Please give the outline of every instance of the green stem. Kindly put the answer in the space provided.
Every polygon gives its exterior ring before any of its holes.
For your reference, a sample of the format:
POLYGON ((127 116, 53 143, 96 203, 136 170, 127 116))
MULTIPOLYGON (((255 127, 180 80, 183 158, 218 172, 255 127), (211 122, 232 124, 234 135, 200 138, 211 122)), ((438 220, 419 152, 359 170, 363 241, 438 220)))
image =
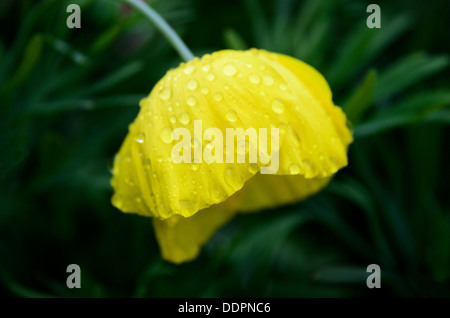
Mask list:
POLYGON ((142 13, 152 22, 159 31, 163 33, 163 34, 174 47, 180 55, 186 62, 191 60, 195 57, 179 36, 167 22, 163 19, 159 13, 158 13, 143 1, 137 0, 122 0, 129 4, 142 13))

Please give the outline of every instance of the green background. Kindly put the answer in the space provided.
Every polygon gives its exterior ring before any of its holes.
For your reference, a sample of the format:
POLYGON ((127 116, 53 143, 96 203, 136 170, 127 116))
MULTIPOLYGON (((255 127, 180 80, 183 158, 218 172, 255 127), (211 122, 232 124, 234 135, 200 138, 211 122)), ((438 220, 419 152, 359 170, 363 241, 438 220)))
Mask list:
POLYGON ((23 1, 1 0, 0 8, 0 295, 18 297, 225 297, 256 296, 271 297, 450 297, 450 263, 449 128, 450 118, 448 1, 380 1, 382 29, 367 29, 366 24, 368 1, 213 1, 174 0, 152 1, 152 6, 166 18, 197 56, 225 48, 244 49, 255 47, 292 55, 316 67, 330 83, 336 104, 342 106, 352 123, 355 140, 349 151, 349 166, 338 172, 331 184, 319 194, 301 203, 255 214, 238 216, 211 239, 196 260, 182 265, 174 265, 161 259, 149 218, 123 214, 111 206, 110 170, 113 158, 139 109, 138 102, 169 69, 182 62, 169 44, 142 15, 116 1, 101 0, 67 1, 23 1), (71 2, 81 5, 82 29, 68 29, 66 8, 71 2), (67 266, 73 263, 81 265, 82 289, 66 288, 67 266), (366 267, 373 263, 380 265, 382 289, 368 289, 366 267))

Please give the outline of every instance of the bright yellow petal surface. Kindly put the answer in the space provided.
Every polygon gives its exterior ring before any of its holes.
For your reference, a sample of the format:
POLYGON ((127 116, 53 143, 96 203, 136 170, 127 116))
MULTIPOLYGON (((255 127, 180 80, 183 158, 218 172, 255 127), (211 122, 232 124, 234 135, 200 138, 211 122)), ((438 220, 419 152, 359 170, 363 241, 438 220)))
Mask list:
POLYGON ((115 192, 111 203, 122 211, 153 217, 156 235, 164 258, 176 262, 182 262, 196 257, 201 247, 219 227, 226 223, 238 212, 250 212, 298 201, 318 191, 327 184, 334 173, 347 164, 347 149, 352 140, 343 111, 333 103, 330 88, 322 75, 309 65, 288 56, 253 49, 248 51, 223 50, 186 63, 167 73, 156 85, 149 96, 141 101, 139 114, 129 128, 129 132, 116 157, 111 184, 115 192), (267 148, 250 138, 245 142, 230 148, 226 143, 227 128, 249 130, 254 129, 260 139, 260 128, 268 132, 267 148), (263 175, 258 172, 270 163, 261 161, 259 155, 274 160, 279 155, 279 168, 275 175, 263 175), (188 154, 189 162, 174 162, 172 154, 175 146, 188 154), (279 148, 271 152, 271 128, 280 128, 279 148), (250 163, 248 151, 256 149, 258 162, 250 163), (207 161, 221 151, 224 156, 215 158, 224 161, 211 163, 207 161), (234 163, 226 163, 226 157, 231 149, 234 153, 234 163), (238 153, 246 154, 245 163, 236 163, 238 153), (178 128, 184 128, 184 136, 174 136, 178 128), (215 129, 214 136, 204 136, 209 128, 215 129))
POLYGON ((125 212, 131 212, 163 219, 176 215, 188 217, 207 207, 224 201, 243 186, 246 181, 256 173, 263 164, 235 163, 208 163, 204 161, 200 163, 174 163, 171 158, 171 152, 176 142, 171 139, 171 133, 176 128, 184 127, 189 131, 192 154, 197 146, 203 151, 210 141, 202 139, 202 132, 209 128, 216 127, 225 134, 226 128, 264 128, 279 127, 281 131, 280 169, 277 174, 299 174, 306 178, 331 176, 336 170, 346 165, 346 148, 349 141, 349 133, 345 134, 345 118, 332 103, 328 85, 316 71, 297 60, 281 55, 258 50, 244 52, 227 50, 214 53, 192 61, 168 72, 147 97, 141 101, 141 108, 138 116, 132 125, 115 161, 112 183, 115 191, 113 205, 125 212), (202 120, 202 130, 197 136, 194 127, 194 120, 202 120))

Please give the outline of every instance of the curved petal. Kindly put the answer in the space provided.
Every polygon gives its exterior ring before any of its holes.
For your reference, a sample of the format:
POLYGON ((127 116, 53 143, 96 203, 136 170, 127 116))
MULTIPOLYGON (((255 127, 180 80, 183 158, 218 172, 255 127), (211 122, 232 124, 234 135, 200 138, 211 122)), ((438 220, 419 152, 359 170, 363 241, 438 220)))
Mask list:
POLYGON ((329 182, 331 178, 323 178, 307 179, 300 175, 290 176, 263 175, 257 174, 244 185, 242 190, 236 193, 224 202, 205 209, 188 218, 177 215, 164 220, 154 218, 153 223, 157 239, 163 259, 176 263, 182 263, 196 258, 201 248, 214 234, 217 230, 228 222, 239 212, 253 212, 300 201, 314 194, 324 187, 329 182))
MULTIPOLYGON (((132 125, 115 161, 112 182, 115 193, 112 201, 115 206, 125 212, 132 212, 161 219, 171 219, 175 216, 191 217, 199 211, 224 201, 235 193, 267 163, 261 161, 260 155, 273 160, 275 154, 280 157, 280 167, 277 174, 299 175, 301 180, 319 177, 328 177, 347 164, 346 148, 352 137, 345 126, 345 118, 340 109, 333 105, 329 88, 324 79, 315 70, 303 63, 283 55, 254 50, 244 52, 225 50, 196 59, 168 72, 157 84, 148 97, 142 100, 140 112, 132 125), (274 127, 281 131, 278 151, 269 151, 250 138, 242 145, 224 146, 226 128, 249 130, 269 129, 274 127), (244 163, 226 163, 226 156, 230 151, 247 153, 248 148, 257 152, 258 160, 252 164, 247 156, 244 163), (179 147, 193 163, 175 163, 172 154, 175 145, 179 147), (205 153, 212 157, 223 152, 215 158, 223 163, 206 163, 205 153), (208 128, 216 128, 210 135, 205 137, 208 128), (185 128, 182 133, 176 128, 185 128), (199 119, 202 127, 198 128, 199 119)), ((267 144, 272 144, 269 132, 267 144)))

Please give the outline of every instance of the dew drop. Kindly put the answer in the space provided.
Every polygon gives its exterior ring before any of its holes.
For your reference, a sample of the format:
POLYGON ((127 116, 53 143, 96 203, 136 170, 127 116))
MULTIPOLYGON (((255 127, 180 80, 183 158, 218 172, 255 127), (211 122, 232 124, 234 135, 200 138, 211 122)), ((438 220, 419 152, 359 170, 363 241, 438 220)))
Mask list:
POLYGON ((147 158, 144 160, 144 164, 146 169, 150 169, 151 165, 151 162, 149 158, 147 158))
POLYGON ((203 87, 201 90, 202 93, 206 95, 207 93, 208 95, 209 91, 208 87, 203 87))
POLYGON ((177 123, 176 122, 176 116, 172 115, 171 117, 170 115, 169 121, 173 124, 177 123))
POLYGON ((307 169, 311 169, 313 165, 311 161, 306 159, 307 160, 303 160, 302 163, 302 165, 307 169))
POLYGON ((170 143, 172 140, 172 131, 170 127, 165 127, 161 132, 160 136, 161 140, 165 143, 170 143))
POLYGON ((235 122, 237 119, 237 113, 233 110, 229 110, 226 115, 226 119, 231 122, 235 122))
POLYGON ((215 92, 214 99, 217 101, 221 101, 223 98, 223 94, 219 92, 217 92, 216 94, 215 92))
POLYGON ((285 106, 283 102, 279 99, 275 99, 272 103, 272 108, 276 114, 282 114, 284 112, 285 106))
POLYGON ((160 214, 160 215, 165 214, 166 210, 165 206, 162 202, 159 206, 158 211, 160 214))
POLYGON ((205 73, 210 71, 211 69, 211 65, 207 64, 207 65, 202 66, 202 71, 205 72, 205 73))
POLYGON ((216 186, 212 186, 210 190, 210 194, 212 198, 215 202, 222 202, 224 198, 225 194, 223 194, 223 192, 220 188, 216 186))
POLYGON ((268 86, 269 86, 273 85, 274 81, 273 77, 270 75, 265 75, 263 78, 263 83, 268 86))
POLYGON ((283 83, 280 83, 279 88, 282 90, 286 90, 287 88, 287 84, 285 82, 281 82, 283 83))
POLYGON ((178 120, 181 121, 179 122, 185 125, 189 123, 190 121, 190 117, 188 113, 184 112, 179 116, 178 120))
POLYGON ((196 98, 193 96, 188 96, 186 101, 189 106, 195 106, 197 102, 196 98))
POLYGON ((117 193, 115 194, 114 195, 112 199, 112 204, 119 209, 121 209, 123 205, 123 201, 121 195, 117 193))
POLYGON ((136 140, 138 143, 143 143, 145 138, 145 134, 142 132, 140 132, 137 137, 136 140))
POLYGON ((195 69, 195 66, 194 65, 190 65, 188 66, 184 69, 184 73, 188 75, 193 73, 195 69))
POLYGON ((261 80, 260 76, 259 76, 255 74, 251 74, 249 77, 250 82, 255 84, 259 84, 261 81, 261 80))
POLYGON ((285 134, 288 130, 288 125, 284 123, 281 123, 279 126, 279 130, 281 134, 285 134))
POLYGON ((234 188, 241 186, 241 181, 239 177, 233 169, 234 168, 229 167, 225 169, 224 174, 224 178, 227 184, 234 188))
POLYGON ((160 98, 164 100, 166 100, 170 98, 171 96, 171 89, 167 87, 163 89, 160 93, 160 98))
POLYGON ((207 78, 209 81, 213 81, 215 79, 215 75, 213 74, 209 74, 207 77, 207 78))
POLYGON ((188 200, 182 200, 178 203, 180 204, 180 208, 189 212, 194 212, 195 208, 196 210, 196 205, 194 201, 188 200))
POLYGON ((235 66, 231 64, 226 64, 228 65, 224 66, 223 71, 225 75, 232 76, 236 74, 237 70, 235 66))
POLYGON ((197 171, 199 169, 199 165, 195 163, 191 165, 191 170, 193 171, 197 171))
POLYGON ((254 163, 251 163, 249 166, 249 172, 253 174, 257 173, 259 171, 259 167, 258 164, 254 163))
POLYGON ((294 163, 289 166, 289 168, 290 174, 295 175, 295 174, 299 174, 300 172, 300 168, 299 164, 295 163, 294 163))
POLYGON ((189 80, 187 84, 187 88, 191 90, 195 90, 198 86, 198 81, 196 79, 192 79, 190 80, 189 80))

